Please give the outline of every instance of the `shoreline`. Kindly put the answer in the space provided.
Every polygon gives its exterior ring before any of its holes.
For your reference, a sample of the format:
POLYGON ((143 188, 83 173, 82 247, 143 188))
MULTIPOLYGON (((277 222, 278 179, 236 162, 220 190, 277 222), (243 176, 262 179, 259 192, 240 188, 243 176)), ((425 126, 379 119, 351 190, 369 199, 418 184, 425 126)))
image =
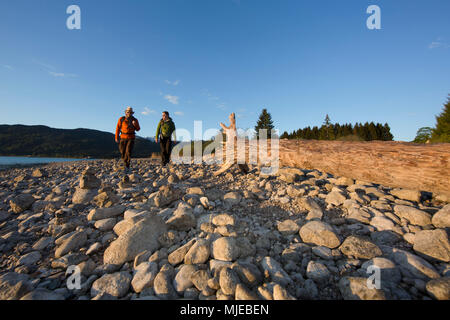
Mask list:
MULTIPOLYGON (((34 163, 27 163, 23 164, 19 163, 9 164, 0 164, 0 172, 4 172, 9 170, 20 169, 26 169, 38 167, 43 167, 51 165, 59 165, 70 164, 87 161, 91 161, 95 162, 102 161, 100 162, 109 161, 117 161, 121 160, 117 158, 105 159, 74 159, 75 160, 67 161, 50 162, 34 163)), ((148 161, 152 162, 155 161, 155 158, 150 157, 146 158, 135 158, 131 161, 148 161)), ((64 158, 67 159, 69 158, 64 158)))
POLYGON ((401 193, 382 185, 332 175, 318 170, 281 168, 277 175, 268 176, 254 165, 246 176, 235 166, 222 176, 213 176, 219 165, 173 164, 167 168, 149 158, 132 159, 132 172, 126 178, 116 159, 94 160, 87 165, 81 161, 39 165, 39 170, 27 169, 11 170, 0 174, 0 281, 5 289, 0 290, 0 297, 11 299, 34 299, 41 297, 63 300, 95 300, 107 298, 131 300, 189 298, 195 300, 203 299, 201 287, 179 287, 191 278, 185 272, 200 263, 203 269, 195 271, 196 276, 206 277, 216 284, 207 292, 212 299, 239 299, 247 296, 260 301, 266 297, 305 300, 348 300, 351 287, 362 282, 368 265, 378 263, 380 268, 388 265, 393 275, 387 285, 376 291, 361 285, 356 293, 361 298, 368 297, 391 300, 415 300, 447 298, 435 290, 450 274, 448 268, 448 238, 445 232, 450 205, 433 199, 419 199, 417 194, 401 193), (223 294, 228 275, 245 269, 256 280, 245 283, 235 276, 241 288, 228 295, 223 294), (80 291, 67 286, 67 269, 77 265, 83 273, 80 291), (25 291, 10 291, 19 280, 26 284, 25 291), (173 285, 170 296, 163 294, 165 283, 173 285), (111 291, 109 283, 118 283, 120 290, 111 291), (278 285, 276 291, 270 288, 275 279, 278 285), (166 279, 164 283, 153 281, 156 277, 166 279), (419 291, 415 282, 426 288, 419 291))
MULTIPOLYGON (((107 160, 109 159, 80 159, 74 158, 74 160, 58 161, 43 162, 29 163, 18 163, 4 164, 0 164, 0 171, 3 171, 11 169, 23 169, 36 167, 40 166, 44 166, 52 164, 56 164, 69 163, 85 161, 107 160)), ((70 159, 68 158, 63 158, 66 159, 70 159)), ((44 158, 46 157, 41 157, 44 158)), ((58 158, 53 158, 56 159, 58 158)))

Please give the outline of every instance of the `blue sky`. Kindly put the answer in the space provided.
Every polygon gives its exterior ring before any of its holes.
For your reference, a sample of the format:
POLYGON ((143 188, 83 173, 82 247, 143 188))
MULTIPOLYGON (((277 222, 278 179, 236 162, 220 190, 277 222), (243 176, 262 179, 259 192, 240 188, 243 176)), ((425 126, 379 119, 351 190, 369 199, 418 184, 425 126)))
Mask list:
POLYGON ((450 91, 450 0, 411 1, 317 0, 130 0, 126 1, 106 0, 0 0, 0 107, 3 124, 40 124, 58 128, 88 128, 114 132, 117 121, 128 104, 134 107, 142 128, 140 136, 153 136, 162 110, 169 110, 178 127, 193 131, 193 120, 203 120, 203 129, 219 127, 219 122, 227 120, 229 112, 236 112, 238 127, 253 128, 262 109, 267 108, 280 132, 321 124, 328 113, 332 122, 347 123, 372 121, 390 124, 395 140, 412 141, 419 127, 434 126, 436 114, 440 113, 450 91), (67 30, 67 7, 73 3, 81 7, 81 30, 67 30), (381 30, 369 30, 366 26, 368 5, 378 5, 381 9, 381 30))

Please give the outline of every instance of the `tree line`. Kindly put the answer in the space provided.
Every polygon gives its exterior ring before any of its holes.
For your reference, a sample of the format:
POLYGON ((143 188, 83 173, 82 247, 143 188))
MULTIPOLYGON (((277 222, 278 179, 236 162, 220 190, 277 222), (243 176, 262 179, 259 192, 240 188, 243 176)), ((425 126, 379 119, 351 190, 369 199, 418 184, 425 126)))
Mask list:
MULTIPOLYGON (((89 129, 57 129, 44 126, 4 125, 0 125, 0 156, 25 156, 48 157, 84 158, 89 157, 102 159, 111 158, 116 158, 120 155, 112 133, 89 129)), ((135 148, 133 155, 136 157, 148 157, 154 152, 159 151, 159 145, 154 142, 149 141, 140 137, 136 137, 135 148)))
POLYGON ((321 127, 315 126, 311 127, 309 126, 302 129, 295 130, 290 133, 285 131, 280 137, 282 139, 329 140, 340 140, 363 141, 370 141, 374 140, 391 141, 393 140, 393 136, 390 131, 390 127, 387 123, 383 124, 371 122, 361 123, 357 123, 353 125, 349 123, 345 124, 331 123, 329 116, 327 114, 325 120, 321 127))

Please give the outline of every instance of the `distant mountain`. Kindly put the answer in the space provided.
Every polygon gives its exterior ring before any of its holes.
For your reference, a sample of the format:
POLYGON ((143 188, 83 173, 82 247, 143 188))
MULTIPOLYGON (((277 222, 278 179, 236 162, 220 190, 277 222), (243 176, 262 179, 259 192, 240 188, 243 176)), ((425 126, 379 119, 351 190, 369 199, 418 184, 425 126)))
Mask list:
MULTIPOLYGON (((118 158, 120 155, 112 133, 89 129, 57 129, 39 125, 35 126, 17 125, 0 125, 0 156, 31 156, 54 157, 83 158, 89 157, 94 158, 118 158)), ((149 140, 137 136, 135 145, 132 156, 135 157, 148 157, 154 152, 160 152, 159 145, 149 140)))

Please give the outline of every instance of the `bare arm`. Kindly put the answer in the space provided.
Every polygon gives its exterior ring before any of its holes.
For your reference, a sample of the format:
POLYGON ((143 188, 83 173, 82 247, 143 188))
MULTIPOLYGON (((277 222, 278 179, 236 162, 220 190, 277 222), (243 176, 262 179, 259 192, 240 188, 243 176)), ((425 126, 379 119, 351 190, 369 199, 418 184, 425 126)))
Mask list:
POLYGON ((228 130, 230 128, 228 127, 222 123, 220 123, 220 125, 224 130, 228 130))
POLYGON ((140 126, 138 121, 135 117, 133 120, 133 126, 135 127, 136 131, 140 131, 140 126))

